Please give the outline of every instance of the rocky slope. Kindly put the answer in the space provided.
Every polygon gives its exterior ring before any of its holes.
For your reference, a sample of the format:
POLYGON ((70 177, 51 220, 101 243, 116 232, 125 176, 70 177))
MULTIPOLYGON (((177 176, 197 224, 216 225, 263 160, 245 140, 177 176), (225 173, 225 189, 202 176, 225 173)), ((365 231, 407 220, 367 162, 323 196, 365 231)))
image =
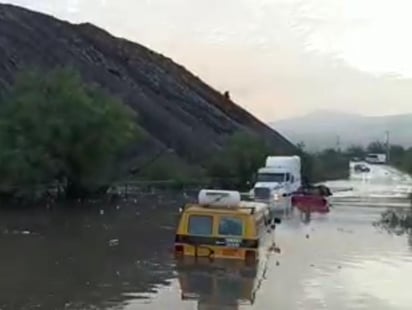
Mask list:
POLYGON ((144 148, 152 152, 163 147, 172 148, 181 158, 194 163, 201 161, 206 155, 223 145, 228 135, 240 129, 249 130, 267 139, 275 151, 282 153, 290 153, 295 151, 295 147, 287 140, 220 93, 213 89, 182 67, 171 60, 142 46, 114 36, 90 24, 74 25, 49 16, 11 5, 0 4, 0 91, 12 83, 16 71, 34 66, 47 69, 59 66, 71 66, 78 70, 87 82, 98 84, 111 94, 121 98, 124 102, 138 112, 140 125, 151 136, 150 143, 144 148))

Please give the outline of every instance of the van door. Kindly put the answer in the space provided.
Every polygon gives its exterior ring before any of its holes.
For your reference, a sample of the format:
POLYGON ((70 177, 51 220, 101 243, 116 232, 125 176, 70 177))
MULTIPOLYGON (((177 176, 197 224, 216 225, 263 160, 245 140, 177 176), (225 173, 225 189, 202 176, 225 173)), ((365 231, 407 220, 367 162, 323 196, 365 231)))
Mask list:
POLYGON ((228 257, 240 257, 244 255, 244 251, 242 249, 242 244, 245 237, 246 229, 245 221, 244 217, 235 215, 221 215, 217 217, 217 232, 218 236, 224 240, 222 247, 218 249, 217 256, 228 257))
POLYGON ((185 234, 182 241, 185 245, 185 255, 200 257, 211 257, 214 253, 213 247, 214 247, 213 237, 214 235, 214 221, 215 216, 206 214, 189 213, 187 216, 187 226, 185 234))

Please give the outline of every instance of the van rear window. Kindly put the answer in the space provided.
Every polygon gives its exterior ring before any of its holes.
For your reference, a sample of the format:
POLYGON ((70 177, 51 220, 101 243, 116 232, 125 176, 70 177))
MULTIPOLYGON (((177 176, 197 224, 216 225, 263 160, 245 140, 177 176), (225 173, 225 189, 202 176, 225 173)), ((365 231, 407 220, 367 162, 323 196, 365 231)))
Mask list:
POLYGON ((243 220, 238 218, 232 217, 223 217, 220 219, 219 226, 219 232, 218 230, 219 235, 232 236, 242 236, 243 234, 243 220))
POLYGON ((190 215, 189 218, 188 230, 188 234, 199 235, 211 235, 213 230, 213 218, 212 216, 190 215))

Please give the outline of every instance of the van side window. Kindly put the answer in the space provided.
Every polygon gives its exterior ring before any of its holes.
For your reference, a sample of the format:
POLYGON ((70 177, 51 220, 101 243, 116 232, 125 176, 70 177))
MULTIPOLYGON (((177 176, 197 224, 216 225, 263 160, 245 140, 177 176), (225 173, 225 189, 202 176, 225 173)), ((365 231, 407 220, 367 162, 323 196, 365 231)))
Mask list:
POLYGON ((230 217, 222 217, 220 220, 218 233, 219 235, 232 236, 242 236, 243 234, 243 220, 238 218, 230 217))
POLYGON ((195 235, 211 235, 213 230, 213 218, 212 216, 190 215, 189 217, 188 230, 188 234, 195 235))

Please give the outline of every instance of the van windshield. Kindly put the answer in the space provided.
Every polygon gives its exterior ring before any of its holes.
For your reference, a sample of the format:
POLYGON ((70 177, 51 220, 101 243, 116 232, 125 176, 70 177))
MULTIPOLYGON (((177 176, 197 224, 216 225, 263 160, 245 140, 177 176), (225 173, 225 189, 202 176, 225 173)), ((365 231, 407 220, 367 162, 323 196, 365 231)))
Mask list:
POLYGON ((211 235, 213 230, 213 217, 211 216, 195 215, 190 215, 189 218, 188 230, 188 234, 195 235, 211 235))
POLYGON ((219 235, 232 236, 242 236, 243 234, 243 223, 242 219, 233 217, 223 217, 220 219, 219 226, 219 232, 218 230, 219 235))
POLYGON ((275 182, 280 183, 285 181, 286 179, 287 181, 287 176, 283 173, 259 173, 257 177, 257 181, 260 182, 275 182))

